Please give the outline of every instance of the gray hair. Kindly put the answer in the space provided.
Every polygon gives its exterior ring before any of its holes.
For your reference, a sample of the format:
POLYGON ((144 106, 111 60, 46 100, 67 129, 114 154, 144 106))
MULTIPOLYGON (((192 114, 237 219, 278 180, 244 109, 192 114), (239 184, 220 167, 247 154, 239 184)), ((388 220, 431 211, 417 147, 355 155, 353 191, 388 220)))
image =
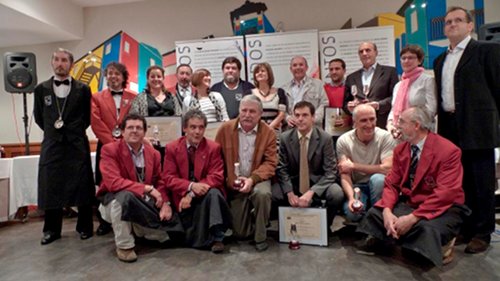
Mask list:
POLYGON ((257 104, 259 108, 260 112, 263 112, 263 108, 262 101, 256 96, 252 94, 248 94, 250 95, 246 95, 241 99, 240 104, 240 110, 241 108, 241 104, 243 104, 245 102, 253 102, 257 104))
POLYGON ((190 109, 192 110, 188 110, 182 119, 183 128, 187 128, 187 127, 189 120, 194 118, 201 119, 204 123, 205 128, 207 125, 207 118, 206 116, 201 110, 197 109, 190 109))
POLYGON ((292 64, 294 59, 299 59, 299 58, 303 60, 304 60, 305 64, 305 66, 309 67, 308 66, 308 63, 306 58, 303 56, 298 55, 298 56, 291 57, 293 58, 290 60, 290 65, 292 64))
POLYGON ((432 130, 433 126, 433 119, 429 113, 425 108, 421 107, 411 107, 404 111, 408 111, 408 116, 409 114, 410 121, 419 123, 421 128, 428 131, 432 130))

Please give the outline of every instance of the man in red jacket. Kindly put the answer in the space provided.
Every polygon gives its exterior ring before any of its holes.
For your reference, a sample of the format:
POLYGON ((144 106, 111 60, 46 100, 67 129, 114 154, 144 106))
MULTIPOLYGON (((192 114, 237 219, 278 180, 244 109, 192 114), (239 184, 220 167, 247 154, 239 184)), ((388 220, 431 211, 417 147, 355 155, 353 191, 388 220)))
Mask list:
POLYGON ((190 110, 183 116, 183 126, 184 136, 166 145, 163 174, 167 188, 171 191, 174 206, 180 217, 186 232, 186 245, 195 248, 204 248, 211 247, 212 252, 219 253, 225 251, 223 242, 224 234, 230 225, 231 215, 229 207, 225 200, 224 181, 224 164, 222 157, 221 149, 219 144, 205 138, 204 134, 207 123, 207 117, 199 110, 190 110))
POLYGON ((177 216, 173 214, 170 205, 170 199, 161 176, 161 154, 149 145, 144 145, 143 141, 147 126, 146 121, 143 116, 131 114, 125 117, 120 126, 123 138, 116 142, 112 142, 103 146, 100 166, 103 178, 97 196, 102 203, 99 207, 103 219, 112 224, 114 232, 117 256, 121 261, 132 262, 137 260, 137 256, 134 251, 135 241, 134 236, 143 237, 149 240, 156 240, 162 243, 170 239, 169 233, 176 234, 183 231, 177 216))
POLYGON ((464 216, 470 212, 464 204, 464 193, 462 187, 463 168, 461 162, 461 150, 446 139, 429 131, 432 125, 430 115, 420 108, 413 107, 404 111, 399 120, 399 126, 404 142, 396 147, 393 154, 393 167, 386 177, 382 197, 367 214, 358 227, 357 231, 365 233, 369 235, 358 252, 365 254, 372 254, 381 248, 381 240, 388 242, 395 242, 405 249, 418 253, 438 266, 451 262, 453 255, 453 245, 464 216))

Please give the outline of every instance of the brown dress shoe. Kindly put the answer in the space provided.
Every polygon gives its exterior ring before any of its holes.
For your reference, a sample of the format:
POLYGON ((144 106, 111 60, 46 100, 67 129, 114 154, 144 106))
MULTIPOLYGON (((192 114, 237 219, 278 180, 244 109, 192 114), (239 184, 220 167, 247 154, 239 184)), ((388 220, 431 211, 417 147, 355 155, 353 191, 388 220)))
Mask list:
POLYGON ((117 256, 120 261, 127 262, 134 262, 137 260, 137 256, 133 248, 129 249, 123 249, 117 248, 116 250, 117 256))
POLYGON ((442 260, 443 265, 446 265, 452 262, 454 257, 454 252, 453 254, 454 249, 455 241, 456 243, 456 238, 452 238, 447 244, 442 247, 443 261, 442 260))
POLYGON ((224 244, 222 242, 218 241, 214 242, 211 248, 211 251, 214 253, 222 253, 224 250, 224 244))
POLYGON ((472 240, 468 243, 466 248, 465 249, 465 253, 476 254, 474 253, 479 253, 483 252, 487 250, 489 246, 489 242, 483 240, 478 238, 472 238, 472 240))

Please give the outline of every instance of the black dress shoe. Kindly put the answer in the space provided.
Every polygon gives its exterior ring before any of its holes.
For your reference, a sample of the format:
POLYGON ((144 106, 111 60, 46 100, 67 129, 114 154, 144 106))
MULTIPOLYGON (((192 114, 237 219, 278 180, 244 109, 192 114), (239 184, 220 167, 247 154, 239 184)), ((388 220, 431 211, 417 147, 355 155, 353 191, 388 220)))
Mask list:
POLYGON ((61 236, 60 234, 56 234, 52 232, 45 232, 41 240, 41 245, 46 245, 51 243, 56 240, 61 238, 61 236))
POLYGON ((80 238, 81 240, 85 240, 90 238, 94 235, 93 234, 92 232, 80 232, 80 238))
POLYGON ((98 228, 97 227, 96 233, 98 236, 102 236, 107 234, 111 232, 112 231, 112 227, 111 224, 107 223, 101 223, 98 228))

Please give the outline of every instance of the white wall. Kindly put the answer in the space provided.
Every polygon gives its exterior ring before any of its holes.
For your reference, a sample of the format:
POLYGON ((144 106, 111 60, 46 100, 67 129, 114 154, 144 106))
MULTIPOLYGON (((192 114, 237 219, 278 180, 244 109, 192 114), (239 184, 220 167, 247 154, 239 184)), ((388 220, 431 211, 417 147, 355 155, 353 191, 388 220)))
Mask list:
MULTIPOLYGON (((84 23, 83 40, 40 45, 16 47, 0 49, 0 54, 9 51, 26 51, 35 53, 37 57, 37 70, 39 82, 46 80, 53 74, 50 65, 50 57, 53 50, 57 47, 64 47, 73 51, 77 59, 122 29, 138 41, 155 46, 162 53, 173 50, 175 41, 196 39, 212 34, 217 37, 232 36, 229 13, 243 4, 244 0, 148 0, 150 1, 88 8, 84 8, 84 23)), ((275 28, 281 21, 286 31, 312 29, 325 30, 338 29, 352 16, 353 26, 359 25, 373 18, 377 13, 396 12, 405 1, 401 0, 349 0, 316 0, 312 1, 296 0, 262 0, 268 7, 267 16, 275 28)), ((25 142, 22 121, 22 98, 18 95, 13 96, 17 115, 13 114, 12 95, 4 92, 3 75, 3 64, 0 68, 0 143, 17 143, 15 119, 20 134, 21 142, 25 142)), ((42 133, 33 122, 30 140, 36 142, 42 141, 42 133)), ((30 116, 31 116, 33 98, 29 96, 28 100, 30 116)), ((494 2, 499 0, 484 0, 494 2)))

